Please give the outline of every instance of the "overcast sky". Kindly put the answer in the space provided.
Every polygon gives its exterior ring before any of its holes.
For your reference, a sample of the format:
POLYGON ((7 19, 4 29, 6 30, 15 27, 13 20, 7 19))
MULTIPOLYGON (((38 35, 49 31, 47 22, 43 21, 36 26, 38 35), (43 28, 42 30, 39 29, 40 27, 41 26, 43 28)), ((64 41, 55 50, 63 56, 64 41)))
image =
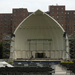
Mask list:
POLYGON ((45 11, 44 12, 49 10, 49 5, 57 5, 55 4, 61 5, 65 5, 65 9, 68 10, 75 10, 75 0, 0 0, 0 13, 12 13, 12 9, 15 8, 27 8, 29 12, 33 12, 37 10, 38 9, 43 10, 41 11, 45 11))

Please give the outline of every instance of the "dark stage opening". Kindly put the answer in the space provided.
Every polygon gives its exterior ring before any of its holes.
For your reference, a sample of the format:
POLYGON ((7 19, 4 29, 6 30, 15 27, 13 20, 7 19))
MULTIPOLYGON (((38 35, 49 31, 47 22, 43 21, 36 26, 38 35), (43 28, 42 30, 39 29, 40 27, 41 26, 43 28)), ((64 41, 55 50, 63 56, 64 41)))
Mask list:
POLYGON ((45 53, 36 53, 35 56, 37 58, 45 58, 45 53))

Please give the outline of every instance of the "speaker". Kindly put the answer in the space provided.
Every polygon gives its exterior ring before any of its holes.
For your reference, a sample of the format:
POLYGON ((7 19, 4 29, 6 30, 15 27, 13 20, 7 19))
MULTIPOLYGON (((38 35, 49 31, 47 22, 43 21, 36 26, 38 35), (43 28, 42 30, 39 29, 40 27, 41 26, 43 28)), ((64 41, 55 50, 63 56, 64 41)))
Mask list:
POLYGON ((11 38, 16 36, 15 35, 15 34, 11 33, 11 38))
POLYGON ((66 32, 64 32, 63 37, 66 38, 66 32))

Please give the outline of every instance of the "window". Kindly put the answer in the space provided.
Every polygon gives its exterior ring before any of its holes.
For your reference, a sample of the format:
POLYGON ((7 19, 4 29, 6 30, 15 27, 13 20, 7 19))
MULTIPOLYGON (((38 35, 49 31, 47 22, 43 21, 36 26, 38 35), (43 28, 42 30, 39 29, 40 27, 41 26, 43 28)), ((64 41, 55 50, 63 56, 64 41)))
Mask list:
POLYGON ((2 26, 1 27, 2 29, 2 26))
POLYGON ((62 20, 61 20, 62 22, 64 21, 62 20))
POLYGON ((1 20, 2 22, 2 19, 1 20))
POLYGON ((53 14, 55 13, 53 12, 52 12, 53 14))
POLYGON ((25 10, 24 11, 25 13, 25 10))
POLYGON ((59 14, 58 11, 57 14, 59 14))
POLYGON ((14 27, 15 29, 15 26, 14 27))
POLYGON ((75 15, 75 12, 74 13, 75 15))
POLYGON ((19 12, 19 10, 16 11, 19 12))
POLYGON ((63 24, 62 25, 63 27, 63 24))
POLYGON ((6 17, 6 15, 3 16, 6 17))
POLYGON ((13 15, 16 16, 16 14, 13 15))
POLYGON ((69 18, 69 16, 66 17, 69 18))
POLYGON ((6 31, 6 29, 3 30, 6 31))
POLYGON ((5 28, 7 27, 5 26, 4 26, 5 28))
POLYGON ((69 12, 66 13, 69 14, 69 12))
POLYGON ((63 19, 63 16, 62 17, 63 19))
POLYGON ((62 13, 63 15, 63 12, 62 13))
POLYGON ((66 21, 69 22, 69 20, 66 21))
POLYGON ((3 23, 6 24, 6 23, 7 22, 3 23))
POLYGON ((5 19, 4 19, 5 21, 7 20, 5 19))
POLYGON ((25 14, 24 15, 25 17, 25 14))
POLYGON ((15 25, 15 22, 14 23, 15 25))
POLYGON ((59 8, 56 9, 59 10, 59 8))
POLYGON ((68 25, 69 25, 69 24, 68 23, 68 25))
POLYGON ((53 7, 52 9, 54 9, 53 7))
POLYGON ((56 17, 59 18, 59 16, 56 17))
POLYGON ((55 17, 53 16, 52 16, 53 18, 55 17))
POLYGON ((2 18, 2 15, 1 16, 2 18))
POLYGON ((62 8, 61 8, 62 10, 64 9, 62 8))
POLYGON ((56 21, 59 22, 59 20, 56 21))

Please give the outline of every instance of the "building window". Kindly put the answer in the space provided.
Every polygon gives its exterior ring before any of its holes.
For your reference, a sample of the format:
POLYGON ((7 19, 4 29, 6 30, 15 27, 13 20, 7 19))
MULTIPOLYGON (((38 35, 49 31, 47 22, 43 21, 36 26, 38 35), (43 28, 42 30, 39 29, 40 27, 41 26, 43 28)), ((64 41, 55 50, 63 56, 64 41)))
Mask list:
POLYGON ((6 15, 3 16, 6 17, 6 15))
POLYGON ((59 16, 56 17, 59 18, 59 16))
POLYGON ((24 15, 25 17, 25 14, 24 15))
POLYGON ((1 20, 2 22, 2 19, 1 20))
POLYGON ((15 21, 14 24, 16 23, 15 21))
POLYGON ((56 21, 59 22, 59 20, 56 21))
POLYGON ((62 20, 61 20, 62 22, 64 21, 62 20))
POLYGON ((69 16, 66 17, 69 18, 69 16))
POLYGON ((54 9, 53 7, 52 9, 54 9))
POLYGON ((3 30, 6 31, 6 29, 3 30))
POLYGON ((69 24, 68 23, 68 25, 69 25, 69 24))
POLYGON ((7 20, 5 19, 4 19, 5 21, 7 20))
POLYGON ((52 16, 53 18, 55 17, 53 16, 52 16))
POLYGON ((25 10, 24 11, 25 13, 25 10))
POLYGON ((19 12, 19 10, 16 11, 19 12))
POLYGON ((63 15, 63 12, 62 13, 63 15))
POLYGON ((62 25, 63 27, 63 24, 62 25))
POLYGON ((12 15, 11 16, 12 18, 12 15))
POLYGON ((2 29, 2 26, 1 27, 2 29))
POLYGON ((66 21, 69 22, 69 20, 66 21))
POLYGON ((6 28, 6 26, 3 27, 6 28))
POLYGON ((59 8, 56 9, 59 10, 59 8))
POLYGON ((59 12, 56 13, 59 14, 59 12))
POLYGON ((54 14, 54 12, 51 13, 54 14))
POLYGON ((74 13, 75 15, 75 12, 74 13))
POLYGON ((7 22, 3 23, 6 24, 6 23, 7 22))
POLYGON ((62 10, 64 9, 62 8, 61 8, 62 10))
POLYGON ((16 14, 13 15, 16 16, 16 14))
POLYGON ((62 17, 63 19, 63 16, 62 17))
POLYGON ((69 14, 69 12, 66 13, 69 14))

